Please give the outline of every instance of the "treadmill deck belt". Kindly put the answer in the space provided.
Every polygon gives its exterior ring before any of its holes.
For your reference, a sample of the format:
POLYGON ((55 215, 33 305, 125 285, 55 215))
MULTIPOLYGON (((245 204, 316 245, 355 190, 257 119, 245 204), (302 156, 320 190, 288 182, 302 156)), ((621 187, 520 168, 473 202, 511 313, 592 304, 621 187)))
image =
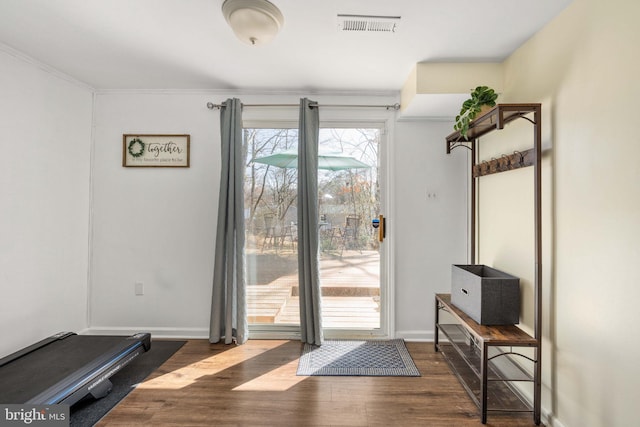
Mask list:
POLYGON ((34 403, 39 404, 64 403, 71 404, 83 397, 101 381, 104 381, 140 353, 148 350, 150 343, 150 334, 137 334, 131 337, 113 336, 79 335, 62 333, 41 342, 45 344, 12 360, 12 355, 0 360, 0 402, 7 404, 12 403, 34 403), (64 402, 68 394, 78 392, 83 383, 85 386, 84 395, 76 397, 73 402, 64 402), (63 338, 50 340, 58 335, 63 338), (32 401, 35 397, 39 401, 32 401))

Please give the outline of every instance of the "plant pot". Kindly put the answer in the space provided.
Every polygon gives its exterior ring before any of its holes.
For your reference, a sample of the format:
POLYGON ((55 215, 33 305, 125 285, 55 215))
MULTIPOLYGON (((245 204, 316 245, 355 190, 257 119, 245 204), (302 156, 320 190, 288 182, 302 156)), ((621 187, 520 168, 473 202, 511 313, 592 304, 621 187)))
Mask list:
MULTIPOLYGON (((489 105, 482 105, 480 110, 481 111, 476 114, 476 116, 472 122, 475 122, 478 118, 482 116, 493 108, 495 108, 489 105)), ((491 116, 488 123, 490 124, 494 124, 496 120, 495 121, 495 116, 491 116)))
POLYGON ((482 105, 480 111, 477 116, 478 117, 484 114, 495 107, 488 105, 482 105))

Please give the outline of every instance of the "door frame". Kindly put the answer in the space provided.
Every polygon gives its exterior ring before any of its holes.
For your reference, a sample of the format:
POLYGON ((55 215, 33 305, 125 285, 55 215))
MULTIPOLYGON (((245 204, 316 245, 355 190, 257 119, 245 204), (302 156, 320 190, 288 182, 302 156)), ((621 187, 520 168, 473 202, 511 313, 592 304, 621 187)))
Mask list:
MULTIPOLYGON (((391 129, 393 122, 390 118, 383 120, 365 120, 359 119, 339 121, 320 121, 320 128, 375 128, 380 129, 380 150, 378 154, 380 181, 381 213, 386 217, 386 236, 380 250, 380 328, 373 330, 367 329, 323 328, 324 337, 330 339, 373 339, 392 338, 395 330, 394 294, 393 269, 393 228, 390 220, 393 216, 391 209, 393 205, 390 200, 392 184, 391 164, 389 157, 392 152, 390 148, 392 140, 392 134, 391 129)), ((368 220, 366 226, 370 226, 368 220)))
MULTIPOLYGON (((395 284, 394 280, 395 252, 394 226, 393 219, 395 217, 394 188, 393 134, 396 112, 385 111, 381 114, 374 114, 368 109, 368 118, 364 118, 362 112, 354 115, 353 119, 327 120, 320 119, 320 128, 379 128, 381 136, 379 158, 381 194, 381 212, 386 218, 385 230, 386 236, 380 252, 380 300, 381 304, 380 321, 380 328, 373 330, 323 328, 324 337, 328 339, 340 338, 345 339, 382 339, 395 337, 395 284)), ((249 326, 249 339, 301 339, 299 325, 287 325, 255 324, 249 326)), ((262 120, 250 120, 243 120, 243 128, 297 128, 297 122, 290 119, 280 120, 276 119, 262 120)), ((342 110, 342 118, 346 114, 342 110)))

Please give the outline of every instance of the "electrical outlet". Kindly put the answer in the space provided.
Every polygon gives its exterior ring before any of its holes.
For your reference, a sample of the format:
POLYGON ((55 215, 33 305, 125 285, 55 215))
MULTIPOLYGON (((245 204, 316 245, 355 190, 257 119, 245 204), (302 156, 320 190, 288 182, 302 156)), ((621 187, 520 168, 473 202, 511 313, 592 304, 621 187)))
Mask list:
POLYGON ((136 296, 140 296, 144 295, 144 287, 143 282, 135 282, 134 287, 135 294, 136 296))

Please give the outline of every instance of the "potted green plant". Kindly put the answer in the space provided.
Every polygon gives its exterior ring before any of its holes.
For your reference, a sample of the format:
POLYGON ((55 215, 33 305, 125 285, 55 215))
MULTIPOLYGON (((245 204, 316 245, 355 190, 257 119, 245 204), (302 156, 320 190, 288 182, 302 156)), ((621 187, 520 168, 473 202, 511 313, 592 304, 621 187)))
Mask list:
POLYGON ((456 116, 455 121, 454 130, 460 131, 461 136, 466 140, 470 122, 481 112, 483 106, 493 107, 495 106, 498 95, 495 91, 487 86, 477 86, 471 93, 471 98, 463 102, 459 115, 456 116))

